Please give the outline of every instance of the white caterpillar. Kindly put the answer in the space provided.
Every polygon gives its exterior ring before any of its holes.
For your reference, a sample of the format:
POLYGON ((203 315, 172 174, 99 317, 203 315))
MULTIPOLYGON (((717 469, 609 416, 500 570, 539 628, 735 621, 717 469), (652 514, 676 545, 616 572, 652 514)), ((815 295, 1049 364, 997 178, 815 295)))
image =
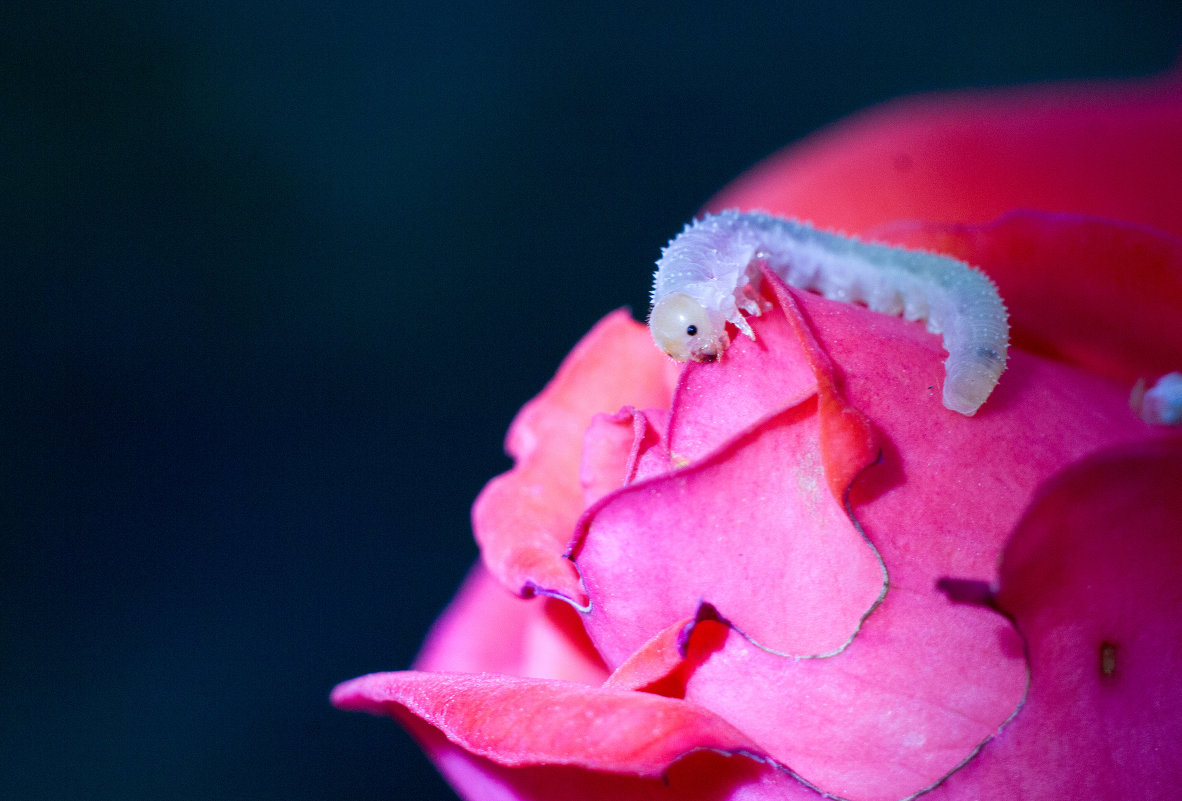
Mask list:
POLYGON ((965 263, 946 256, 870 243, 816 229, 806 224, 765 214, 727 211, 691 222, 663 251, 654 279, 649 325, 656 343, 676 360, 713 361, 729 345, 728 322, 753 339, 754 335, 743 313, 759 316, 760 262, 764 262, 789 285, 816 291, 829 299, 863 303, 873 311, 925 321, 929 333, 943 333, 947 353, 943 399, 945 407, 971 417, 991 393, 1005 367, 1009 330, 1006 309, 994 285, 985 275, 965 263))

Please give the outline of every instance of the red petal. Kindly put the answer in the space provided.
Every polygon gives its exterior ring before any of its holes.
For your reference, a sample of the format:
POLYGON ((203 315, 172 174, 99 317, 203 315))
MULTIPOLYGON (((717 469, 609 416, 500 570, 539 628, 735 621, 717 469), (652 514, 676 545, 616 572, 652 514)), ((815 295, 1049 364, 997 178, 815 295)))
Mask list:
POLYGON ((473 528, 486 566, 510 590, 526 594, 539 590, 564 597, 582 606, 586 601, 575 570, 563 556, 583 506, 579 483, 579 463, 584 433, 596 413, 631 405, 641 408, 668 406, 672 385, 669 362, 653 344, 647 328, 631 320, 625 312, 619 310, 603 319, 569 354, 548 386, 521 410, 511 426, 505 447, 516 463, 514 469, 490 481, 473 506, 473 528))
POLYGON ((661 776, 675 760, 692 751, 705 748, 731 752, 751 752, 751 743, 735 728, 706 709, 684 701, 639 692, 592 688, 568 682, 512 677, 499 674, 467 674, 397 672, 366 675, 336 686, 331 699, 338 708, 380 715, 400 715, 404 709, 442 732, 449 740, 472 753, 508 766, 535 765, 570 765, 615 773, 661 776))
POLYGON ((734 182, 707 205, 710 210, 732 207, 763 210, 812 221, 821 227, 857 232, 899 219, 987 222, 1016 207, 1081 213, 1127 220, 1182 236, 1182 204, 1177 201, 1182 176, 1182 72, 1163 78, 1131 83, 1066 85, 926 96, 895 101, 839 123, 774 156, 734 182))
POLYGON ((634 689, 674 698, 684 698, 686 681, 705 659, 724 644, 729 634, 729 628, 711 617, 712 608, 704 607, 696 618, 679 621, 655 636, 622 664, 608 679, 604 686, 621 689, 634 689))
POLYGON ((1143 227, 1102 219, 1024 211, 981 225, 918 223, 886 225, 874 232, 875 238, 945 252, 981 268, 995 281, 1010 310, 1013 345, 1103 374, 1130 386, 1140 377, 1155 377, 1182 366, 1182 239, 1143 227))
POLYGON ((466 752, 446 740, 442 734, 416 718, 407 715, 404 723, 432 758, 448 781, 462 797, 474 801, 606 801, 786 801, 820 801, 820 796, 780 769, 739 756, 730 756, 710 751, 696 751, 680 759, 659 779, 588 771, 576 767, 547 765, 510 768, 466 752))
POLYGON ((934 798, 1057 801, 1064 798, 1115 799, 1174 799, 1182 782, 1182 635, 1182 439, 1169 443, 1123 448, 1084 461, 1047 483, 1006 547, 998 603, 1012 615, 1028 643, 1032 684, 1025 704, 1018 717, 934 798))
MULTIPOLYGON (((655 684, 666 681, 686 661, 681 649, 685 638, 696 622, 692 617, 676 622, 658 633, 633 654, 610 675, 604 686, 615 689, 644 690, 655 684)), ((657 693, 671 697, 684 697, 684 687, 677 693, 657 693)))
POLYGON ((1004 618, 977 609, 930 603, 923 597, 896 591, 869 618, 850 646, 838 655, 821 659, 791 660, 772 655, 733 632, 724 647, 708 657, 686 682, 686 698, 710 707, 742 727, 765 752, 826 793, 857 801, 898 801, 940 781, 1003 724, 1020 703, 1025 685, 1025 666, 1018 637, 1004 618))

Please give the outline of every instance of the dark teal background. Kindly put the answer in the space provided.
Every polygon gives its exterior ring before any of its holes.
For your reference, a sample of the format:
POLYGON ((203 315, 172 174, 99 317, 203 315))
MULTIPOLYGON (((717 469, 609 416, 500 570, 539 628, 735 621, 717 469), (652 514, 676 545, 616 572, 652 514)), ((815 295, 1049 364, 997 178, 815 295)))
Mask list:
POLYGON ((546 380, 577 337, 605 312, 627 303, 641 317, 657 252, 714 190, 771 151, 844 114, 903 92, 1049 79, 1139 75, 1167 67, 1182 39, 1182 4, 1167 2, 858 3, 472 4, 310 3, 8 3, 0 13, 0 505, 0 797, 8 799, 444 799, 452 795, 395 722, 331 710, 326 695, 334 683, 364 672, 405 667, 476 554, 467 514, 483 482, 509 465, 500 448, 510 417, 546 380))

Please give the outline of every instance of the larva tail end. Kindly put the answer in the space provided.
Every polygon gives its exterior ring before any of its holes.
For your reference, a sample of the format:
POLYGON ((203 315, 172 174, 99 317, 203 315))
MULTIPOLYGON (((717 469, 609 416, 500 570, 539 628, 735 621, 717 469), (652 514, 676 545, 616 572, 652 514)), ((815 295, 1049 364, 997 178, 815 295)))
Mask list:
POLYGON ((966 416, 973 416, 984 403, 998 383, 999 374, 990 369, 982 369, 979 365, 976 369, 950 369, 946 376, 943 389, 943 403, 946 408, 966 416))

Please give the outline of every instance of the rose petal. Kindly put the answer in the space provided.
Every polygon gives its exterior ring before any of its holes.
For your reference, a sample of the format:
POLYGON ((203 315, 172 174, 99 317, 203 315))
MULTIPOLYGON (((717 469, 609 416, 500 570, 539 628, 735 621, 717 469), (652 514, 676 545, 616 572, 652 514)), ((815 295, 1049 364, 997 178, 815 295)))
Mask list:
MULTIPOLYGON (((676 622, 659 632, 626 660, 609 677, 603 686, 614 689, 645 690, 658 683, 664 682, 685 663, 685 655, 681 649, 684 641, 696 622, 692 617, 676 622)), ((684 697, 684 686, 674 693, 662 692, 656 693, 670 697, 684 697)))
MULTIPOLYGON (((736 633, 692 674, 685 693, 740 726, 771 756, 823 790, 861 801, 902 798, 939 782, 1006 722, 1023 697, 1026 675, 1020 642, 1008 621, 990 610, 951 603, 936 587, 942 576, 991 581, 998 554, 1027 500, 1044 478, 1087 454, 1116 443, 1160 436, 1128 412, 1124 387, 1017 351, 995 394, 974 419, 945 410, 940 402, 941 340, 919 325, 805 294, 795 296, 823 348, 842 371, 847 398, 875 421, 887 445, 884 461, 865 470, 851 488, 850 505, 889 568, 892 590, 845 651, 829 659, 788 660, 766 652, 736 633)), ((755 428, 770 440, 785 442, 778 465, 762 464, 679 494, 673 479, 686 483, 713 463, 708 460, 645 487, 656 488, 610 538, 629 551, 599 558, 593 571, 578 557, 594 605, 587 627, 610 664, 619 664, 615 642, 643 643, 633 621, 654 619, 652 610, 632 616, 633 605, 674 596, 679 589, 662 583, 673 558, 684 561, 709 546, 691 536, 711 514, 699 514, 679 525, 666 520, 662 504, 699 503, 712 492, 758 491, 760 478, 816 451, 786 437, 795 427, 773 419, 755 428), (628 607, 595 619, 602 606, 628 607)), ((710 601, 728 621, 749 614, 741 599, 717 601, 714 589, 697 588, 693 599, 710 601)), ((608 499, 590 524, 595 527, 621 500, 644 489, 635 484, 608 499)), ((769 554, 756 562, 774 561, 781 582, 792 582, 796 562, 769 554)), ((784 590, 768 577, 746 596, 765 600, 784 590)), ((761 538, 732 543, 727 562, 736 564, 761 538)), ((743 464, 739 445, 718 465, 743 464)), ((738 531, 750 524, 741 515, 727 518, 738 531)), ((684 616, 668 611, 660 620, 671 623, 684 616)), ((725 571, 698 561, 696 571, 725 571)), ((809 583, 807 568, 798 580, 809 583)))
POLYGON ((633 456, 636 461, 629 468, 630 482, 666 472, 670 468, 671 458, 668 443, 669 413, 668 409, 649 409, 644 411, 645 425, 643 436, 637 443, 633 456))
POLYGON ((486 566, 508 589, 524 594, 540 591, 570 599, 578 605, 587 603, 575 570, 563 556, 583 505, 579 485, 579 462, 585 431, 595 414, 629 405, 640 408, 668 406, 672 385, 669 362, 654 346, 646 327, 632 321, 624 311, 617 311, 604 318, 569 354, 548 386, 521 409, 511 426, 505 447, 516 463, 512 470, 490 481, 477 499, 472 512, 474 531, 486 566))
POLYGON ((729 634, 729 628, 715 618, 713 608, 705 605, 700 609, 697 617, 680 621, 659 633, 626 660, 605 682, 605 687, 640 690, 674 698, 684 698, 687 680, 708 655, 722 646, 729 634))
MULTIPOLYGON (((883 591, 884 573, 878 557, 846 515, 843 489, 837 498, 828 484, 823 421, 815 394, 788 407, 809 387, 816 393, 817 379, 809 369, 805 380, 794 366, 786 372, 792 384, 782 389, 774 379, 794 353, 802 360, 800 341, 783 314, 770 313, 754 321, 757 340, 740 340, 715 364, 688 367, 673 412, 670 437, 675 452, 699 459, 693 466, 632 485, 608 497, 584 519, 585 533, 572 550, 593 606, 586 618, 589 633, 609 664, 616 666, 664 627, 695 613, 703 599, 722 611, 728 621, 763 646, 783 654, 812 655, 832 652, 845 646, 883 591), (753 418, 758 422, 719 447, 720 419, 733 426, 753 418), (763 359, 761 371, 750 354, 783 353, 786 359, 763 359)), ((860 449, 861 467, 877 454, 860 449)))
POLYGON ((708 656, 686 682, 685 698, 710 707, 742 727, 765 752, 822 791, 853 801, 898 801, 939 782, 1003 724, 1018 707, 1025 687, 1025 668, 1020 641, 1006 620, 995 614, 986 621, 967 608, 939 608, 907 593, 895 592, 869 617, 847 650, 826 659, 786 660, 756 647, 733 631, 724 646, 708 656))
POLYGON ((644 420, 634 409, 626 408, 614 414, 601 413, 595 416, 585 432, 579 474, 584 504, 589 505, 610 492, 624 485, 629 479, 629 464, 635 460, 634 453, 643 436, 644 420))
POLYGON ((810 220, 820 227, 857 232, 897 219, 985 222, 1018 207, 1080 213, 1126 220, 1182 236, 1182 204, 1176 201, 1182 173, 1182 71, 1161 78, 1108 85, 1098 83, 930 95, 891 102, 837 124, 769 158, 731 184, 708 204, 707 210, 730 208, 757 209, 810 220))
MULTIPOLYGON (((673 763, 663 777, 655 779, 588 771, 576 767, 555 765, 510 768, 470 753, 448 741, 441 732, 398 705, 384 708, 409 730, 456 790, 468 798, 488 798, 493 786, 500 798, 538 801, 596 799, 694 801, 769 801, 812 800, 818 797, 783 770, 739 756, 728 756, 713 752, 693 752, 673 763)), ((587 640, 577 615, 568 604, 552 599, 521 600, 508 592, 478 563, 456 598, 435 627, 415 667, 422 671, 509 672, 517 675, 566 679, 597 685, 607 676, 593 650, 588 655, 579 642, 587 640), (572 633, 570 623, 579 628, 572 633)), ((681 660, 675 646, 668 669, 673 670, 681 660)), ((622 677, 616 677, 615 689, 623 689, 622 677)))
POLYGON ((889 224, 873 231, 875 237, 907 246, 939 250, 982 268, 996 283, 1011 312, 1012 344, 1025 350, 1056 358, 1131 385, 1140 377, 1160 375, 1182 365, 1182 239, 1147 228, 1109 220, 1070 215, 1020 211, 981 225, 924 223, 889 224))
POLYGON ((480 672, 490 671, 530 677, 558 679, 598 686, 607 676, 607 670, 586 634, 580 617, 568 603, 549 598, 521 599, 508 591, 479 563, 474 566, 454 599, 433 627, 414 665, 420 671, 480 672))
POLYGON ((798 339, 805 357, 817 380, 821 454, 826 480, 834 499, 844 504, 850 485, 858 474, 878 456, 880 446, 876 433, 866 416, 845 400, 837 385, 837 371, 827 353, 817 340, 792 292, 774 272, 765 266, 764 276, 798 339))
MULTIPOLYGON (((693 752, 673 763, 663 777, 657 779, 593 772, 570 766, 507 767, 474 755, 448 741, 441 732, 397 705, 386 708, 411 732, 451 784, 466 798, 487 798, 493 786, 502 798, 524 801, 551 801, 556 798, 591 801, 606 798, 641 801, 741 801, 810 801, 819 797, 782 770, 741 757, 709 752, 693 752)), ((505 672, 525 676, 557 678, 598 685, 607 675, 587 640, 577 615, 569 605, 552 599, 521 600, 508 592, 478 563, 451 605, 437 623, 415 665, 421 671, 505 672)))
POLYGON ((504 801, 660 801, 818 801, 821 797, 781 769, 740 756, 731 756, 710 751, 692 752, 674 763, 661 778, 650 778, 589 771, 575 767, 547 765, 510 768, 466 752, 450 743, 439 731, 406 714, 404 723, 430 756, 447 780, 463 798, 504 801))
POLYGON ((1048 483, 1021 522, 1005 550, 998 604, 1011 614, 1028 642, 1032 684, 1021 714, 971 763, 931 798, 1048 801, 1070 798, 1173 799, 1182 783, 1182 683, 1177 679, 1182 662, 1182 547, 1182 439, 1170 442, 1115 449, 1079 463, 1048 483))
POLYGON ((817 392, 817 377, 800 344, 800 338, 782 314, 769 314, 749 320, 756 334, 755 341, 740 336, 726 351, 723 359, 712 363, 688 363, 685 367, 674 398, 669 430, 670 448, 675 466, 683 466, 715 451, 737 435, 786 410, 794 407, 817 392))
POLYGON ((692 751, 706 748, 728 752, 752 752, 751 744, 738 730, 708 710, 685 701, 632 691, 592 688, 573 683, 490 674, 425 673, 410 671, 364 675, 335 687, 331 699, 339 708, 379 715, 402 715, 402 709, 425 721, 465 750, 507 766, 536 765, 574 765, 592 770, 660 777, 674 761, 692 751))
POLYGON ((643 412, 628 407, 613 415, 601 414, 594 417, 584 437, 580 476, 585 505, 590 506, 604 496, 635 479, 638 469, 652 470, 647 466, 652 456, 660 458, 660 470, 668 469, 668 452, 664 442, 668 416, 665 410, 648 410, 643 412))

